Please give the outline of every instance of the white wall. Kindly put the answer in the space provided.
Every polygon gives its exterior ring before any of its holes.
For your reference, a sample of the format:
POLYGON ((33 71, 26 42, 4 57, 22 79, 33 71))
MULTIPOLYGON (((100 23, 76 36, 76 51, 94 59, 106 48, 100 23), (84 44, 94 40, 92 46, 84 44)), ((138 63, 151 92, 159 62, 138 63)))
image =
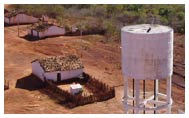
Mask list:
POLYGON ((66 34, 65 33, 65 28, 63 28, 55 26, 52 26, 50 27, 46 30, 42 32, 39 33, 39 37, 41 38, 51 36, 58 36, 66 34))
POLYGON ((33 34, 31 32, 33 31, 30 29, 27 30, 29 36, 30 35, 33 34))
POLYGON ((42 17, 44 21, 44 22, 48 22, 49 19, 48 16, 43 15, 42 17))
POLYGON ((20 24, 24 23, 22 24, 27 23, 34 23, 38 22, 38 18, 32 17, 34 16, 30 16, 23 14, 19 14, 15 16, 10 18, 10 24, 17 24, 19 21, 20 24))
POLYGON ((47 36, 48 34, 48 36, 59 35, 64 35, 65 33, 65 28, 63 28, 55 26, 50 26, 52 27, 48 28, 47 36))
POLYGON ((44 71, 42 67, 41 67, 39 62, 37 61, 33 62, 32 63, 32 73, 38 77, 43 81, 44 81, 44 75, 43 77, 44 71))
POLYGON ((79 83, 80 86, 75 88, 71 86, 74 86, 72 85, 70 86, 70 90, 71 94, 75 95, 75 94, 80 92, 81 90, 82 92, 82 87, 79 83))
POLYGON ((44 71, 39 62, 37 61, 33 62, 32 63, 32 73, 38 77, 43 81, 44 81, 44 77, 46 77, 46 79, 53 80, 53 81, 57 81, 57 73, 61 73, 61 80, 64 80, 80 76, 83 72, 83 69, 79 69, 67 71, 60 71, 48 72, 44 72, 44 71))
POLYGON ((46 79, 50 80, 57 81, 57 75, 58 71, 53 71, 55 72, 47 72, 43 75, 47 78, 46 79))
POLYGON ((43 38, 47 35, 46 34, 45 32, 47 31, 42 31, 44 32, 39 32, 39 38, 43 38))
POLYGON ((5 17, 4 18, 4 22, 8 24, 9 24, 9 18, 5 17))
POLYGON ((63 80, 71 78, 77 77, 83 73, 83 69, 75 69, 77 70, 63 71, 61 73, 61 80, 63 80))
POLYGON ((53 81, 57 81, 57 73, 61 73, 61 80, 64 80, 72 78, 77 77, 83 73, 83 69, 76 69, 78 70, 64 71, 60 71, 62 72, 57 71, 53 72, 48 72, 44 74, 47 80, 48 79, 53 80, 53 81))
POLYGON ((39 37, 38 36, 38 32, 35 30, 33 30, 33 36, 39 37))
MULTIPOLYGON (((58 36, 66 34, 65 33, 65 28, 63 28, 55 26, 53 26, 49 27, 47 30, 40 32, 39 33, 39 38, 42 38, 50 36, 58 36)), ((37 36, 38 37, 37 31, 35 30, 33 30, 33 36, 37 36)), ((31 31, 28 31, 28 34, 31 34, 31 31)))

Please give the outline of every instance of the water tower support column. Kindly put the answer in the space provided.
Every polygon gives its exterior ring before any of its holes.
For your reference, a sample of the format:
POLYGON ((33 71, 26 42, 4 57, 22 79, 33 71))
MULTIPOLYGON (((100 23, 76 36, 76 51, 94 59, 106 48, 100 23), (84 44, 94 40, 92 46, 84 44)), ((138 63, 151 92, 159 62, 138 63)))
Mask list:
POLYGON ((134 107, 135 108, 136 106, 135 113, 135 114, 139 114, 140 109, 139 111, 140 97, 140 80, 135 80, 135 99, 134 100, 136 101, 136 105, 132 107, 134 107))
MULTIPOLYGON (((158 91, 159 86, 159 82, 157 78, 155 81, 154 79, 154 99, 157 103, 158 99, 158 97, 159 89, 158 91)), ((157 110, 154 110, 154 114, 158 113, 157 112, 157 110)), ((154 107, 156 107, 156 104, 154 104, 154 107)))
MULTIPOLYGON (((125 100, 122 102, 127 101, 128 101, 128 80, 129 78, 125 76, 124 77, 124 96, 123 100, 125 100)), ((126 104, 125 109, 126 115, 128 112, 128 106, 126 104)))
POLYGON ((167 104, 168 102, 167 113, 170 114, 171 114, 171 107, 172 103, 171 96, 171 83, 172 79, 173 78, 169 77, 167 79, 167 92, 166 90, 167 98, 167 104))

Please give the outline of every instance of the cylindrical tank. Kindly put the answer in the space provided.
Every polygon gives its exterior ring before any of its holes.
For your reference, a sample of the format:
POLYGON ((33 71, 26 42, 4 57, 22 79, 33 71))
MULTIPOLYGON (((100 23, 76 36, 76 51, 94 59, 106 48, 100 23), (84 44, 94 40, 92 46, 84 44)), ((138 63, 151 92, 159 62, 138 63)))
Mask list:
POLYGON ((122 69, 124 76, 130 77, 136 79, 143 80, 147 80, 164 79, 171 76, 173 72, 173 29, 169 27, 160 25, 140 24, 141 25, 136 25, 126 26, 122 28, 121 33, 122 58, 122 69))

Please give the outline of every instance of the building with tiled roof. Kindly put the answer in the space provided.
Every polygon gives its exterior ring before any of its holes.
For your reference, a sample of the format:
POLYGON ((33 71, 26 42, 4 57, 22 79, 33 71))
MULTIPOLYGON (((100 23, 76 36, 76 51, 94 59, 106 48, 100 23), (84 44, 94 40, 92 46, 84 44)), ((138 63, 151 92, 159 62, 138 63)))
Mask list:
POLYGON ((37 18, 31 15, 27 14, 22 10, 13 10, 9 11, 7 10, 4 15, 4 21, 5 23, 10 25, 21 24, 26 24, 35 23, 39 21, 39 18, 37 18))
POLYGON ((80 76, 83 72, 84 67, 78 56, 73 55, 69 55, 67 56, 51 57, 36 59, 30 63, 32 63, 32 73, 38 77, 43 81, 46 79, 55 81, 59 81, 76 77, 80 76))
POLYGON ((29 30, 28 31, 28 35, 39 38, 42 38, 56 36, 61 36, 65 34, 66 33, 65 28, 52 24, 46 23, 48 22, 43 22, 45 23, 39 23, 33 24, 29 30))

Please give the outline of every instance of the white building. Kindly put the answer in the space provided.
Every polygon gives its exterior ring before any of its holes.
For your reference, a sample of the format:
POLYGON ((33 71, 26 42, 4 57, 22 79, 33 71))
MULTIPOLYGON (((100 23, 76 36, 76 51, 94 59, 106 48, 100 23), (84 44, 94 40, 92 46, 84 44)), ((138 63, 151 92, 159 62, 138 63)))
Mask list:
POLYGON ((28 35, 30 35, 34 37, 41 38, 49 37, 54 36, 61 36, 65 34, 66 33, 65 28, 51 24, 46 23, 42 23, 40 24, 36 24, 31 27, 32 28, 28 30, 28 35))
POLYGON ((9 11, 5 13, 4 17, 4 21, 5 23, 10 25, 21 24, 26 24, 39 22, 37 21, 40 19, 27 14, 20 10, 16 11, 17 10, 11 10, 13 11, 9 11))
POLYGON ((74 85, 70 85, 70 90, 71 94, 75 95, 76 94, 82 92, 82 90, 83 90, 81 85, 79 84, 72 84, 74 85))
POLYGON ((32 73, 38 77, 43 81, 46 79, 55 81, 59 81, 68 79, 80 76, 83 72, 83 68, 84 68, 82 63, 78 57, 74 55, 70 55, 68 56, 56 57, 52 57, 37 59, 31 62, 32 64, 32 73))

